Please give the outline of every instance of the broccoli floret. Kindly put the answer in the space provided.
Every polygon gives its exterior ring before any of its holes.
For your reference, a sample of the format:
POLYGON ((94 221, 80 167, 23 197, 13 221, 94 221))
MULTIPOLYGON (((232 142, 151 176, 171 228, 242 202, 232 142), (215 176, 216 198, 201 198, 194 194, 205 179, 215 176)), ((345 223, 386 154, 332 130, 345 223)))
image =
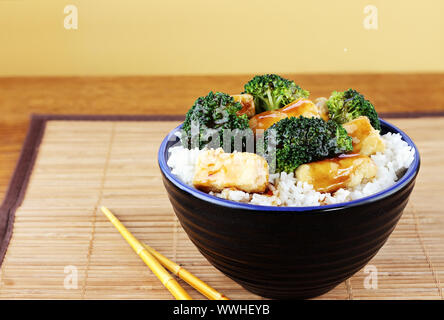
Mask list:
POLYGON ((297 118, 292 117, 281 120, 273 125, 265 131, 265 152, 268 148, 268 159, 276 158, 276 172, 285 172, 289 173, 293 172, 302 164, 320 160, 353 150, 352 149, 352 138, 348 136, 346 131, 342 126, 331 120, 327 121, 317 118, 306 118, 301 116, 297 118), (273 134, 270 130, 274 130, 273 134))
POLYGON ((286 79, 274 74, 268 74, 264 75, 257 75, 244 85, 244 93, 250 94, 254 97, 254 101, 256 108, 256 114, 265 111, 273 110, 281 108, 295 100, 301 98, 308 98, 309 92, 296 85, 294 81, 286 79))
POLYGON ((191 143, 192 135, 192 125, 199 125, 198 143, 199 149, 210 143, 215 135, 219 137, 219 145, 214 147, 223 147, 223 134, 225 129, 235 130, 236 129, 242 130, 249 129, 248 118, 245 114, 239 116, 235 113, 243 108, 241 103, 235 101, 230 95, 220 92, 209 92, 207 96, 199 97, 191 108, 187 113, 182 129, 182 144, 187 148, 192 148, 193 144, 191 143))
POLYGON ((372 125, 376 130, 380 130, 381 128, 377 113, 374 107, 369 101, 365 99, 363 95, 352 89, 348 89, 347 91, 341 92, 334 91, 326 103, 329 113, 330 118, 340 124, 343 124, 352 120, 360 116, 366 116, 372 125))

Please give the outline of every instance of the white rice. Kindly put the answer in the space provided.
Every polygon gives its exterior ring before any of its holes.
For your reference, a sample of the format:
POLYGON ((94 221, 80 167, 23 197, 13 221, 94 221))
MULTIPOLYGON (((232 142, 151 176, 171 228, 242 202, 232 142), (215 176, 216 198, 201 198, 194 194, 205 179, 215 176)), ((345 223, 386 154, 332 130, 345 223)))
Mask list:
MULTIPOLYGON (((229 200, 236 201, 258 205, 279 206, 294 206, 298 207, 323 205, 341 203, 369 196, 392 186, 410 165, 414 159, 414 150, 403 140, 400 134, 388 133, 382 136, 386 146, 385 151, 371 156, 371 158, 377 166, 377 176, 370 181, 361 184, 354 188, 340 189, 332 194, 328 193, 322 193, 315 191, 312 185, 297 180, 293 173, 288 174, 284 172, 277 174, 270 175, 270 179, 272 195, 254 194, 249 194, 242 191, 226 189, 219 193, 209 193, 215 196, 229 200)), ((168 161, 168 165, 174 174, 187 184, 191 186, 198 155, 202 151, 197 148, 190 150, 180 146, 170 148, 170 156, 168 161)))

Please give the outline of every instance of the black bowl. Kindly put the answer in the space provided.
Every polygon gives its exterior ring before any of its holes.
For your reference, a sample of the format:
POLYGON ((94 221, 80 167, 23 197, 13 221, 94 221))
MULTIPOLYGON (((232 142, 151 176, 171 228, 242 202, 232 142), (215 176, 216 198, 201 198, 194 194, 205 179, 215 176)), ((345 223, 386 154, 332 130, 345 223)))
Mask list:
POLYGON ((176 128, 165 138, 160 147, 158 158, 164 184, 175 212, 183 228, 191 240, 211 264, 248 290, 263 297, 281 299, 310 298, 324 294, 351 276, 365 266, 384 244, 400 218, 413 188, 420 165, 418 149, 407 135, 393 125, 381 120, 382 133, 391 132, 400 133, 405 141, 415 150, 415 159, 401 178, 391 187, 374 195, 350 202, 331 205, 311 207, 278 207, 253 205, 225 200, 209 195, 183 183, 173 174, 167 164, 168 156, 168 148, 178 141, 174 134, 180 127, 176 128))

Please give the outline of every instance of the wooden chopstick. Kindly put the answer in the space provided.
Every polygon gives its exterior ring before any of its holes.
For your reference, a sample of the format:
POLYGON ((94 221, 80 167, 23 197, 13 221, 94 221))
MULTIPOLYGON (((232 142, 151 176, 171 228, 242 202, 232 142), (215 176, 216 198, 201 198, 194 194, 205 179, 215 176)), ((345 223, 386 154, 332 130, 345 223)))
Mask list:
POLYGON ((147 250, 140 241, 137 240, 114 215, 108 208, 102 206, 101 210, 107 217, 133 249, 138 255, 152 271, 162 283, 171 293, 177 300, 192 300, 191 296, 187 293, 171 275, 167 272, 156 258, 151 254, 147 250))
POLYGON ((142 243, 142 244, 161 264, 171 272, 189 284, 198 291, 209 299, 212 300, 229 300, 229 299, 207 284, 195 276, 184 268, 172 261, 167 258, 146 244, 142 243))

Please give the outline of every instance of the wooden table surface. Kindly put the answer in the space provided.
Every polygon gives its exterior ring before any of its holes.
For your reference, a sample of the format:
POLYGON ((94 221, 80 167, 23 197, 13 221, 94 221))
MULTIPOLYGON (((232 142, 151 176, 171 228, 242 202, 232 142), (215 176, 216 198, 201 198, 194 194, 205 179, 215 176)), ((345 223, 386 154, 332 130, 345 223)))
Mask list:
MULTIPOLYGON (((242 91, 243 85, 252 75, 237 76, 158 76, 136 77, 74 77, 52 78, 25 77, 15 78, 0 78, 0 199, 3 197, 18 158, 27 129, 30 115, 34 113, 69 114, 172 114, 177 115, 184 114, 198 96, 207 94, 209 90, 221 91, 234 94, 242 91)), ((334 90, 344 90, 350 87, 354 88, 366 95, 374 104, 379 112, 444 112, 444 74, 339 74, 306 75, 284 75, 311 92, 311 97, 327 96, 334 90)))

